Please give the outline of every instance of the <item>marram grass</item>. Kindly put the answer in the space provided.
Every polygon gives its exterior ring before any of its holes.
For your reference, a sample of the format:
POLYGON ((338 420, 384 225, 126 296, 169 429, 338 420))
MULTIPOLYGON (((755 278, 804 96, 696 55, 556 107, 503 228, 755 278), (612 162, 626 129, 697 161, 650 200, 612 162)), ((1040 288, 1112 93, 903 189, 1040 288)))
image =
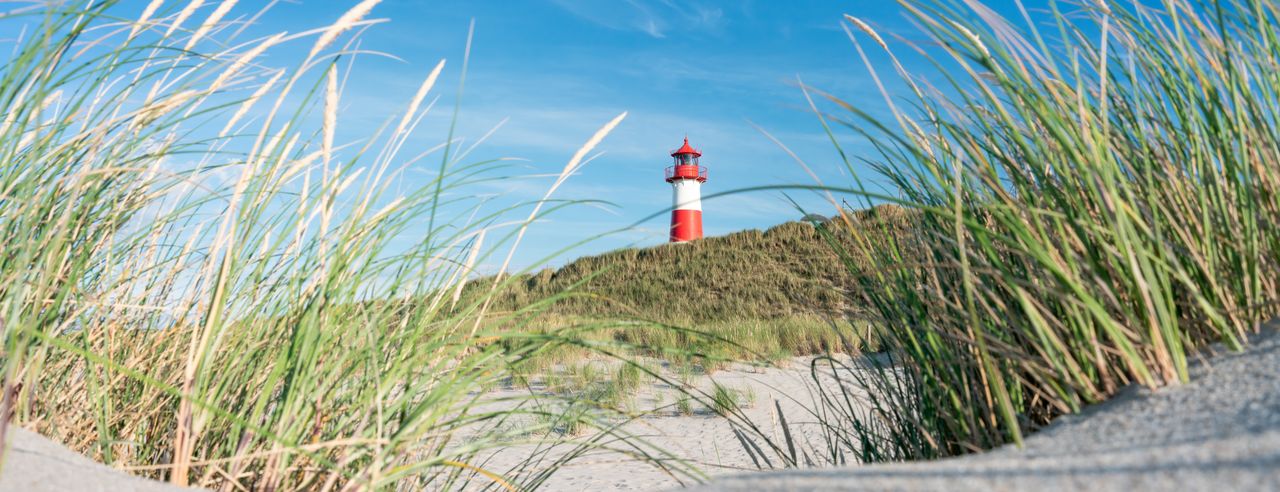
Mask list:
MULTIPOLYGON (((486 470, 478 455, 533 434, 502 430, 531 413, 519 405, 480 406, 482 390, 498 383, 526 351, 537 351, 553 337, 500 343, 511 334, 486 332, 492 313, 490 296, 456 297, 476 266, 517 246, 528 224, 547 213, 554 186, 543 200, 504 209, 484 209, 468 188, 494 176, 502 161, 463 162, 451 134, 428 149, 413 148, 415 129, 433 106, 427 99, 445 63, 431 69, 403 113, 388 115, 388 124, 352 142, 342 114, 345 74, 357 68, 350 32, 365 26, 377 0, 365 0, 330 25, 301 33, 239 39, 238 20, 253 17, 234 2, 149 3, 140 14, 114 2, 51 2, 6 12, 0 21, 28 27, 0 68, 0 327, 4 417, 118 468, 173 483, 222 489, 315 490, 394 488, 534 488, 564 459, 528 462, 507 470, 486 470), (406 168, 424 166, 431 180, 416 189, 400 190, 406 168)), ((636 441, 622 440, 623 447, 680 477, 697 473, 636 441)), ((582 159, 622 118, 621 114, 595 134, 570 160, 556 186, 581 165, 582 159)), ((541 437, 571 448, 569 458, 602 442, 541 437)), ((507 278, 490 279, 491 293, 507 278)))
POLYGON ((850 38, 867 61, 871 49, 888 54, 888 71, 868 61, 875 81, 898 80, 899 91, 884 94, 892 114, 877 118, 832 95, 835 109, 820 116, 868 137, 877 155, 868 157, 877 174, 902 192, 894 198, 859 187, 847 191, 904 205, 920 214, 907 232, 849 229, 857 245, 846 256, 875 259, 873 268, 859 271, 858 301, 865 305, 892 362, 856 383, 872 389, 867 412, 842 403, 840 387, 829 389, 830 462, 882 461, 949 456, 1018 441, 1054 417, 1106 399, 1124 385, 1172 386, 1187 381, 1187 359, 1212 342, 1238 349, 1263 320, 1276 314, 1280 224, 1280 4, 1272 0, 1048 2, 1048 11, 1019 3, 1011 18, 1003 18, 977 1, 905 0, 899 3, 920 31, 906 51, 858 17, 847 17, 850 38), (905 71, 898 55, 933 61, 938 70, 931 78, 905 71))

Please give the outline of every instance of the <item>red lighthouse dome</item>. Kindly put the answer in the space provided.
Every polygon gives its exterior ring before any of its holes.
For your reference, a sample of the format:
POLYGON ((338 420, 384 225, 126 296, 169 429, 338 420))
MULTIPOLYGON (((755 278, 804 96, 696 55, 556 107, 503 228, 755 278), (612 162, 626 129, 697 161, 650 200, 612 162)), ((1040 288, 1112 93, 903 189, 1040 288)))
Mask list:
POLYGON ((689 143, 687 137, 685 137, 682 146, 671 153, 671 156, 675 157, 681 154, 687 154, 691 155, 695 157, 700 157, 702 154, 698 150, 693 148, 689 143))
POLYGON ((670 242, 684 242, 702 238, 702 210, 700 198, 700 186, 707 181, 707 169, 699 163, 701 152, 690 145, 686 136, 682 146, 670 153, 675 163, 666 169, 665 180, 673 186, 673 202, 670 231, 670 242))

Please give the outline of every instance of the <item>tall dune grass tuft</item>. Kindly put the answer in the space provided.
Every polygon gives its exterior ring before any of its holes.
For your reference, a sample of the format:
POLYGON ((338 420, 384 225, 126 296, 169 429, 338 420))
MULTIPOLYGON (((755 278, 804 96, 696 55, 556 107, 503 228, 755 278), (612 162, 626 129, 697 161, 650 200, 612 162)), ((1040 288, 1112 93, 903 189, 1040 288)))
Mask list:
POLYGON ((1280 69, 1280 4, 1267 0, 1048 3, 1048 12, 1019 7, 1012 18, 1003 18, 977 1, 904 0, 899 3, 920 31, 906 54, 932 62, 940 70, 933 79, 906 72, 898 50, 868 23, 848 16, 847 30, 878 84, 904 89, 884 95, 893 112, 886 118, 864 113, 852 102, 827 96, 839 109, 822 116, 867 137, 878 154, 870 164, 902 194, 884 197, 862 187, 848 191, 914 208, 913 227, 904 232, 850 229, 856 240, 847 257, 872 259, 872 269, 859 269, 858 299, 871 310, 873 326, 895 360, 859 383, 873 388, 870 411, 848 410, 838 460, 885 461, 948 456, 1014 442, 1055 417, 1109 397, 1124 385, 1165 386, 1187 382, 1187 361, 1200 349, 1216 341, 1237 349, 1262 320, 1277 313, 1277 261, 1280 257, 1280 69), (870 50, 886 54, 895 84, 871 62, 870 50))
MULTIPOLYGON (((485 208, 469 189, 495 176, 503 161, 459 161, 452 136, 424 152, 413 148, 415 129, 434 105, 425 100, 445 63, 436 64, 404 113, 391 115, 382 130, 353 128, 343 120, 343 83, 358 52, 345 33, 366 26, 375 1, 360 2, 330 27, 245 40, 237 38, 244 15, 233 2, 151 3, 130 22, 127 7, 110 2, 52 2, 9 12, 1 21, 28 27, 0 71, 0 315, 5 416, 118 468, 169 482, 225 489, 453 488, 470 483, 495 488, 536 487, 550 470, 527 462, 510 470, 486 470, 477 459, 481 451, 522 439, 503 430, 521 414, 521 405, 482 405, 481 397, 519 359, 501 334, 480 331, 490 299, 482 294, 460 302, 455 294, 480 265, 512 246, 531 222, 548 212, 536 202, 505 208, 485 208), (430 169, 426 184, 402 191, 405 173, 422 165, 430 169)), ((620 116, 588 140, 566 172, 608 133, 620 116)), ((657 466, 682 474, 681 464, 666 459, 657 466)), ((520 350, 538 350, 538 341, 521 340, 520 350)))

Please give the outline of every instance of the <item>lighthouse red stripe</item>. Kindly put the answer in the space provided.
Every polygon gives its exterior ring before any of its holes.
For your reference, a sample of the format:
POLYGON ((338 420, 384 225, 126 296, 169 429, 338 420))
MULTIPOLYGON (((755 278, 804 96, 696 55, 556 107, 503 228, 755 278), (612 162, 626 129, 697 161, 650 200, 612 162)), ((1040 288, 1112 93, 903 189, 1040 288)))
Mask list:
POLYGON ((679 209, 672 211, 671 219, 670 240, 674 242, 688 241, 702 238, 703 234, 702 229, 702 211, 698 210, 689 210, 679 209))

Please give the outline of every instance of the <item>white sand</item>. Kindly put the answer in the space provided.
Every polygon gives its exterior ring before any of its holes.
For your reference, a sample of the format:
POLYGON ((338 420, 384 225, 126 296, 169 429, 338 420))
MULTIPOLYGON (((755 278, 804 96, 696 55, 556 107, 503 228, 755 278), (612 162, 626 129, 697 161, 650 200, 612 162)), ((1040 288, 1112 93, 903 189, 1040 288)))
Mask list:
MULTIPOLYGON (((592 450, 559 469, 545 482, 540 490, 557 491, 659 490, 693 484, 711 477, 758 469, 735 434, 730 423, 694 401, 694 415, 680 415, 674 409, 676 390, 661 382, 650 382, 636 394, 636 412, 651 411, 644 416, 621 425, 622 431, 639 437, 656 448, 665 450, 688 461, 700 471, 693 476, 664 471, 653 465, 618 452, 592 450)), ((800 448, 813 453, 822 447, 823 440, 808 408, 814 407, 810 364, 811 358, 795 358, 772 369, 738 365, 695 378, 694 385, 709 392, 713 381, 733 389, 754 394, 753 403, 743 403, 743 415, 781 445, 784 441, 777 416, 779 404, 800 448)), ((534 445, 518 445, 499 450, 481 461, 489 470, 506 471, 540 450, 534 445)), ((546 463, 568 452, 568 445, 546 453, 546 463)), ((508 389, 496 392, 495 397, 509 397, 529 393, 508 389)), ((775 466, 780 465, 779 457, 766 449, 767 457, 775 466)), ((488 484, 478 476, 472 483, 477 490, 488 484)), ((593 429, 576 436, 584 441, 596 433, 593 429)))
POLYGON ((0 470, 0 491, 47 492, 77 491, 94 492, 100 491, 169 492, 193 491, 198 489, 182 488, 130 475, 92 460, 36 433, 12 425, 9 426, 3 466, 0 470))
POLYGON ((1219 353, 1191 363, 1189 384, 1153 390, 1132 386, 1110 400, 1086 409, 1079 415, 1064 416, 1026 440, 1023 450, 1009 445, 993 451, 945 460, 745 474, 722 478, 696 489, 700 492, 776 492, 913 490, 924 491, 1015 491, 1048 490, 1133 492, 1142 491, 1280 491, 1280 376, 1280 320, 1272 320, 1243 353, 1219 353))

